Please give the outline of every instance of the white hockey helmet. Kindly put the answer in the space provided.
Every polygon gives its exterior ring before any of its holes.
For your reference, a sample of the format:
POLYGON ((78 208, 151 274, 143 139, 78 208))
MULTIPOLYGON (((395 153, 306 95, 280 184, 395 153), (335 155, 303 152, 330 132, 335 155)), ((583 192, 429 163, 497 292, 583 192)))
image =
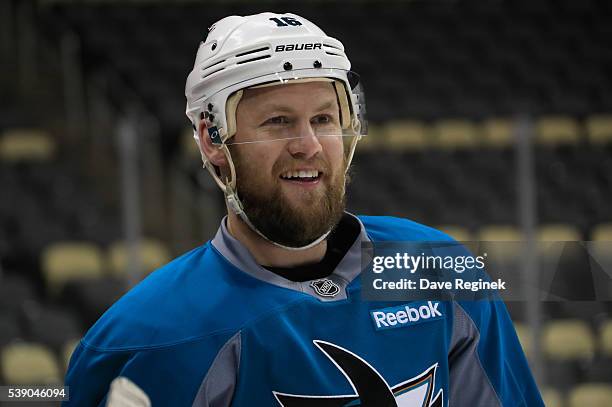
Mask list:
MULTIPOLYGON (((249 16, 230 16, 220 20, 211 26, 206 40, 200 43, 193 69, 187 79, 185 93, 187 100, 186 113, 193 126, 195 139, 199 146, 198 128, 201 120, 206 120, 210 141, 224 151, 230 167, 230 178, 222 181, 216 168, 208 161, 201 148, 203 163, 224 193, 231 209, 255 231, 263 237, 270 240, 253 226, 244 212, 236 191, 236 178, 234 166, 227 145, 236 132, 236 109, 245 88, 279 85, 287 83, 324 80, 334 84, 340 108, 342 136, 351 136, 346 152, 347 158, 346 171, 350 165, 357 141, 367 133, 367 122, 365 118, 365 101, 358 75, 350 71, 351 66, 341 42, 327 35, 313 23, 295 14, 280 14, 268 12, 249 16)), ((302 249, 311 247, 327 237, 327 233, 307 246, 289 249, 302 249)), ((282 247, 289 248, 273 242, 282 247)))

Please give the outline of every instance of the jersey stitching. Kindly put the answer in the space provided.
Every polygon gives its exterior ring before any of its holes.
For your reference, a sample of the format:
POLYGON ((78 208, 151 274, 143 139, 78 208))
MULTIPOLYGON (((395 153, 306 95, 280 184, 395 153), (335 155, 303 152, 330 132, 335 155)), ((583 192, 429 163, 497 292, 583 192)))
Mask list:
POLYGON ((233 327, 214 331, 201 335, 184 339, 177 341, 153 345, 126 347, 122 347, 106 348, 100 347, 86 343, 84 339, 82 341, 83 345, 88 348, 100 352, 123 352, 136 351, 157 350, 161 349, 193 342, 197 342, 207 338, 229 332, 234 332, 242 330, 261 318, 267 317, 269 315, 290 307, 297 303, 307 300, 309 298, 300 298, 278 307, 273 308, 246 320, 240 327, 233 327))

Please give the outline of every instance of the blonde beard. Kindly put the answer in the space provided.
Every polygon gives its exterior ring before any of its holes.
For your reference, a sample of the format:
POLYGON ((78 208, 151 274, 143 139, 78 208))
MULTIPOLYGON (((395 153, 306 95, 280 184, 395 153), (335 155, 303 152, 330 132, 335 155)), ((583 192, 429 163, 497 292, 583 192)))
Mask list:
MULTIPOLYGON (((326 186, 325 190, 318 194, 304 194, 304 202, 296 205, 286 195, 279 180, 272 188, 253 175, 258 173, 256 168, 249 168, 241 158, 238 149, 233 149, 232 154, 236 171, 238 195, 242 203, 246 214, 253 225, 270 240, 289 247, 302 247, 311 243, 335 227, 340 220, 345 210, 345 187, 347 179, 344 172, 345 160, 326 186)), ((322 178, 320 182, 326 181, 322 178)))

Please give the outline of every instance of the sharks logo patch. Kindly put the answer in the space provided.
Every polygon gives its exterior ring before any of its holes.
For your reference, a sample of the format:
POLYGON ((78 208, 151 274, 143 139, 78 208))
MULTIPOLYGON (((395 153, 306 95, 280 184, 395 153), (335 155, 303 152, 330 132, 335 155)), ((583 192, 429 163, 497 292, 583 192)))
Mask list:
POLYGON ((329 342, 314 339, 314 344, 325 354, 345 377, 353 389, 354 394, 342 395, 302 395, 288 394, 275 391, 273 393, 280 406, 285 407, 421 407, 443 407, 443 392, 440 388, 434 396, 435 386, 435 375, 438 364, 434 364, 419 375, 397 384, 391 387, 381 375, 366 361, 359 356, 339 346, 329 342))

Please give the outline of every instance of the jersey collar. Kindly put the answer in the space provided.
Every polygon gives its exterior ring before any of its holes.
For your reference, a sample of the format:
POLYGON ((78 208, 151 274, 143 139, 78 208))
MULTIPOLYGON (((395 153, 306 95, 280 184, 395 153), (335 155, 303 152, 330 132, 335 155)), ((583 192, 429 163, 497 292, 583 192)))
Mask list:
POLYGON ((215 236, 211 242, 214 247, 224 258, 241 271, 267 283, 310 295, 322 301, 333 301, 347 299, 346 287, 361 273, 361 263, 362 243, 370 241, 363 224, 354 214, 346 213, 360 223, 360 233, 345 255, 336 267, 331 275, 322 279, 299 282, 291 281, 272 272, 259 265, 245 246, 231 235, 226 226, 227 216, 223 218, 220 226, 215 236))

